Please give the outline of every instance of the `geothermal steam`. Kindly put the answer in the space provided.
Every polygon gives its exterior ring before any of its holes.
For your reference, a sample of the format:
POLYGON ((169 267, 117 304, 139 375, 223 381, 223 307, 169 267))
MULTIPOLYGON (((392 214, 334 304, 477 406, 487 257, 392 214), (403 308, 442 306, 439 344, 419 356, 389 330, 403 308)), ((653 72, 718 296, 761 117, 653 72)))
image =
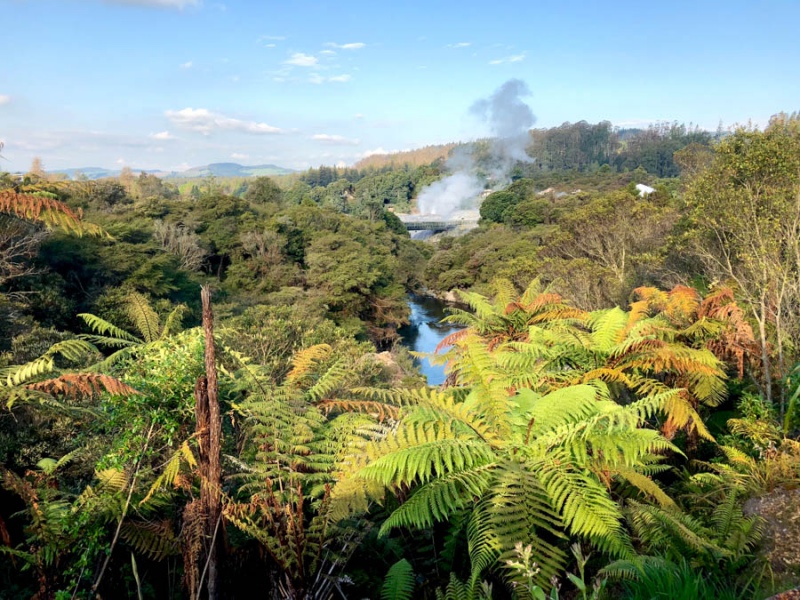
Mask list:
MULTIPOLYGON (((490 142, 492 158, 489 177, 494 188, 509 182, 510 171, 517 162, 531 162, 525 151, 528 141, 528 131, 535 122, 535 117, 529 107, 520 99, 530 95, 530 90, 525 83, 517 79, 511 79, 498 88, 490 97, 476 101, 470 109, 470 114, 478 118, 488 126, 493 137, 490 142)), ((484 187, 484 181, 475 174, 475 162, 469 150, 459 148, 447 164, 452 174, 426 187, 418 196, 417 202, 419 213, 446 216, 459 209, 473 209, 477 207, 478 197, 484 187)))

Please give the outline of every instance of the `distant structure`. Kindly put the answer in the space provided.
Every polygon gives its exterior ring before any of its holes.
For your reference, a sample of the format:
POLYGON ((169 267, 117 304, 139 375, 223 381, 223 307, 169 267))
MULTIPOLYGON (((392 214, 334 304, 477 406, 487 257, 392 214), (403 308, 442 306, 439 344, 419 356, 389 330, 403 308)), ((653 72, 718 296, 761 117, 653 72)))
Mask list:
POLYGON ((462 233, 477 227, 480 216, 477 210, 471 210, 467 211, 457 211, 449 215, 445 216, 433 214, 396 214, 410 232, 415 231, 447 232, 462 233))

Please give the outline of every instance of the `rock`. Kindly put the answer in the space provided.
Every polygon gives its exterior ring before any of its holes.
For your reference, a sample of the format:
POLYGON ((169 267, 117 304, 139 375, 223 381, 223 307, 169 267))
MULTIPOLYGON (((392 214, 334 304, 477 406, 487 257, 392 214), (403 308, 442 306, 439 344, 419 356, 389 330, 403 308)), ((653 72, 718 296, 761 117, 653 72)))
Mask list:
MULTIPOLYGON (((774 573, 788 575, 797 573, 800 568, 800 489, 788 489, 778 488, 761 497, 749 499, 743 507, 745 514, 760 516, 764 521, 763 552, 774 573)), ((800 592, 790 592, 798 594, 787 596, 780 595, 773 597, 783 599, 796 598, 800 600, 800 592)))
POLYGON ((445 293, 442 298, 443 301, 449 303, 458 303, 459 300, 454 290, 445 293))

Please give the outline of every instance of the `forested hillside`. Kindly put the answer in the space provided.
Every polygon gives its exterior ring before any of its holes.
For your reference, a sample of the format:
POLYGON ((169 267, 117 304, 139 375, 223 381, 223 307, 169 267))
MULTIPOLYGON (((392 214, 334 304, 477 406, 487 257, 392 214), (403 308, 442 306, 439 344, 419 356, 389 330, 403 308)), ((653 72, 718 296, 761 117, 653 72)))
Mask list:
POLYGON ((344 168, 324 166, 280 177, 202 177, 180 184, 144 173, 90 181, 61 181, 40 170, 0 177, 0 598, 223 598, 540 599, 763 598, 800 585, 800 495, 800 205, 800 117, 780 114, 763 129, 745 127, 718 136, 673 123, 634 131, 583 122, 531 131, 526 155, 501 179, 494 169, 493 140, 429 148, 344 168), (464 235, 437 234, 425 241, 413 239, 395 213, 414 212, 423 189, 453 173, 463 151, 484 188, 478 227, 464 235), (409 320, 408 293, 454 298, 447 321, 463 327, 445 339, 433 360, 446 364, 447 382, 438 388, 426 385, 397 330, 409 320))

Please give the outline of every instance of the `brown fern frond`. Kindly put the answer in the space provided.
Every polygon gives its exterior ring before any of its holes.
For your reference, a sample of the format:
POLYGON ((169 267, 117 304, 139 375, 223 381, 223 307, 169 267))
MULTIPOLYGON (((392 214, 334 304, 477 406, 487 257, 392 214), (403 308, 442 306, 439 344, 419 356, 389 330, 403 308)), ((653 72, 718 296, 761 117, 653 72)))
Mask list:
POLYGON ((562 296, 553 292, 545 292, 540 294, 522 308, 527 312, 534 313, 549 305, 563 305, 565 302, 562 296))
POLYGON ((369 414, 381 422, 390 419, 397 419, 399 412, 399 407, 386 404, 376 401, 336 400, 324 400, 316 405, 326 414, 336 411, 347 412, 359 412, 369 414))
POLYGON ((113 377, 101 374, 79 373, 72 373, 35 383, 29 384, 25 388, 46 393, 55 396, 74 400, 82 397, 93 398, 103 393, 126 397, 141 394, 137 390, 113 377))
POLYGON ((575 385, 592 381, 598 379, 607 382, 613 382, 622 383, 631 389, 634 385, 631 379, 623 372, 616 369, 602 367, 585 372, 575 379, 570 381, 570 385, 575 385))
POLYGON ((725 327, 716 338, 708 340, 706 347, 722 360, 731 360, 735 362, 739 379, 743 377, 745 364, 748 360, 753 364, 758 364, 759 345, 756 339, 751 326, 747 321, 744 312, 735 302, 733 291, 727 287, 721 287, 716 289, 701 302, 698 311, 698 317, 712 319, 722 322, 725 327))
POLYGON ((584 321, 588 315, 586 311, 573 307, 564 305, 555 307, 543 312, 532 315, 528 320, 528 324, 536 324, 562 320, 574 320, 578 322, 584 321))
POLYGON ((468 329, 463 329, 447 335, 441 341, 435 348, 434 353, 438 353, 447 347, 452 346, 460 342, 468 335, 469 331, 468 329))
POLYGON ((48 196, 35 193, 19 193, 13 190, 0 191, 0 212, 11 214, 20 218, 41 224, 50 229, 56 228, 79 235, 85 234, 99 236, 109 236, 103 229, 96 225, 85 223, 82 219, 81 211, 74 211, 64 203, 48 196))

